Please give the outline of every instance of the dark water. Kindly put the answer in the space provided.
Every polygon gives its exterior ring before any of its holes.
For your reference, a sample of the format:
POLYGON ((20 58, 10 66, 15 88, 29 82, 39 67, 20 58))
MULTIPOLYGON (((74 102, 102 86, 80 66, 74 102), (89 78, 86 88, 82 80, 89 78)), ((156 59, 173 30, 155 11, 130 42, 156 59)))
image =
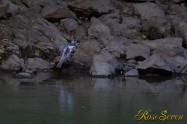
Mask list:
POLYGON ((35 78, 30 80, 26 79, 18 79, 12 78, 10 74, 6 74, 0 73, 0 124, 152 124, 187 124, 187 79, 179 77, 175 78, 169 78, 165 79, 160 77, 143 79, 131 78, 124 79, 120 78, 110 79, 92 79, 87 76, 78 76, 72 77, 60 76, 56 76, 46 73, 41 73, 35 78), (168 121, 163 123, 160 121, 137 121, 133 118, 141 108, 145 110, 150 109, 158 115, 163 110, 168 110, 168 114, 180 114, 184 115, 183 121, 168 121))

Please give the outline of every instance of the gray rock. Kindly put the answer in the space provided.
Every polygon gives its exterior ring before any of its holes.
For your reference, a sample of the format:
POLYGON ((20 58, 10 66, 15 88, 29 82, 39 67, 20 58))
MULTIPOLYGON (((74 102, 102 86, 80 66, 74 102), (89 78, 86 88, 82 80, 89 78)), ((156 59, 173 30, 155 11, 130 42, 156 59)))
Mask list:
POLYGON ((101 20, 103 20, 106 24, 106 25, 110 27, 111 31, 112 34, 116 36, 124 36, 130 39, 134 39, 139 35, 140 35, 141 26, 140 21, 138 18, 125 16, 122 18, 122 22, 121 23, 119 17, 116 17, 118 16, 114 14, 114 18, 111 14, 111 16, 110 18, 110 14, 108 15, 106 15, 101 18, 101 20))
POLYGON ((139 76, 138 70, 136 69, 132 69, 124 74, 126 74, 126 75, 130 77, 134 77, 139 76))
POLYGON ((167 18, 154 17, 149 20, 142 20, 142 30, 145 31, 149 30, 149 28, 153 27, 158 28, 160 33, 164 34, 165 36, 168 35, 168 36, 171 34, 168 34, 172 31, 170 31, 171 29, 171 25, 170 20, 169 22, 167 18))
POLYGON ((153 54, 156 53, 163 54, 161 55, 175 56, 179 55, 183 56, 185 51, 184 52, 184 48, 182 48, 182 38, 174 38, 170 37, 172 38, 166 38, 154 40, 148 41, 143 41, 142 43, 150 47, 151 49, 152 52, 153 50, 153 54))
POLYGON ((183 12, 184 14, 187 10, 185 6, 186 5, 181 4, 171 3, 169 1, 168 5, 168 9, 166 9, 167 14, 170 15, 176 15, 174 16, 178 15, 182 15, 183 12))
POLYGON ((140 19, 133 17, 128 16, 124 16, 122 20, 123 20, 122 23, 124 26, 125 24, 128 29, 136 29, 138 31, 142 30, 141 29, 141 23, 140 19))
POLYGON ((61 20, 61 19, 68 18, 76 18, 76 17, 75 13, 74 13, 67 8, 62 6, 49 6, 45 7, 44 9, 42 9, 41 13, 42 17, 43 17, 49 21, 53 22, 57 22, 61 20))
POLYGON ((60 25, 62 25, 62 29, 64 26, 65 30, 67 30, 68 32, 72 32, 72 31, 77 29, 78 27, 78 23, 75 19, 71 18, 66 18, 68 19, 64 19, 60 21, 60 25))
POLYGON ((168 64, 172 70, 172 72, 179 73, 186 73, 187 67, 187 60, 184 58, 180 56, 175 56, 177 57, 164 57, 164 59, 168 64))
POLYGON ((16 74, 12 77, 18 78, 22 78, 20 79, 27 78, 33 78, 34 76, 30 73, 25 72, 21 72, 16 74))
POLYGON ((65 34, 70 35, 76 37, 77 40, 81 40, 85 38, 86 36, 86 34, 87 30, 85 26, 83 25, 78 24, 77 20, 76 20, 72 18, 68 18, 61 20, 59 26, 58 24, 58 29, 65 34))
POLYGON ((35 70, 33 71, 38 70, 50 70, 52 67, 52 65, 48 62, 44 60, 41 58, 28 58, 25 62, 26 68, 30 70, 35 70))
POLYGON ((39 40, 41 42, 46 42, 42 39, 41 35, 46 37, 43 37, 49 40, 49 41, 56 46, 53 47, 60 47, 62 43, 67 43, 66 39, 62 36, 60 31, 58 30, 56 26, 51 23, 50 23, 44 19, 39 16, 38 15, 38 19, 37 17, 35 21, 37 22, 33 25, 33 30, 31 30, 31 34, 32 33, 29 38, 33 37, 31 38, 34 38, 30 40, 39 40), (36 38, 38 39, 35 39, 36 38))
POLYGON ((79 1, 75 0, 71 0, 71 1, 67 3, 70 7, 78 12, 84 13, 88 13, 88 15, 89 15, 95 12, 101 14, 105 13, 109 13, 110 11, 114 10, 114 6, 112 2, 112 0, 104 0, 106 1, 100 0, 77 0, 79 1))
POLYGON ((106 45, 106 49, 115 56, 115 57, 120 58, 120 55, 125 55, 126 47, 125 46, 125 42, 128 40, 126 38, 122 37, 118 37, 114 39, 115 40, 110 42, 106 45))
POLYGON ((25 67, 24 62, 24 60, 18 57, 18 56, 14 54, 10 56, 7 60, 2 63, 0 67, 1 67, 1 69, 9 71, 16 71, 20 70, 24 65, 25 67))
POLYGON ((0 5, 0 18, 5 17, 7 14, 7 6, 5 5, 0 5))
POLYGON ((143 59, 141 61, 148 58, 150 55, 150 47, 146 46, 148 45, 139 44, 135 44, 131 43, 131 44, 126 46, 126 59, 137 59, 138 58, 143 59))
POLYGON ((185 2, 185 0, 169 0, 174 3, 185 2))
POLYGON ((112 39, 111 35, 111 31, 110 28, 101 21, 98 19, 94 17, 92 17, 91 20, 91 25, 88 30, 88 34, 90 38, 96 38, 101 41, 103 42, 101 43, 108 44, 108 42, 112 39))
POLYGON ((157 1, 155 0, 124 0, 122 1, 127 1, 140 2, 149 2, 147 1, 152 2, 157 1))
POLYGON ((15 4, 9 0, 1 0, 2 3, 7 6, 7 14, 14 14, 18 12, 19 11, 19 7, 15 4))
POLYGON ((41 6, 42 8, 48 6, 53 6, 57 4, 56 2, 58 1, 48 0, 39 0, 35 1, 31 0, 21 0, 22 3, 27 7, 33 11, 37 13, 39 13, 41 10, 41 6))
POLYGON ((92 62, 93 55, 100 52, 101 50, 101 44, 95 40, 89 39, 91 40, 87 40, 80 44, 80 45, 76 50, 73 56, 73 58, 74 62, 85 66, 91 66, 92 62))
POLYGON ((49 0, 39 0, 35 1, 31 0, 21 0, 22 3, 26 6, 30 8, 35 7, 43 6, 48 5, 54 5, 57 4, 53 1, 49 0))
POLYGON ((100 76, 107 77, 113 75, 115 75, 115 70, 119 65, 119 64, 115 57, 108 53, 109 52, 104 51, 101 53, 93 56, 93 60, 92 65, 90 70, 90 74, 93 76, 100 77, 100 76))
POLYGON ((108 14, 103 15, 100 17, 99 18, 102 22, 109 26, 112 22, 119 23, 120 22, 120 18, 119 11, 115 11, 113 12, 112 12, 108 14))
POLYGON ((142 71, 157 70, 162 70, 170 72, 172 72, 172 70, 166 61, 158 54, 155 54, 153 55, 147 59, 142 62, 141 61, 137 67, 138 71, 142 72, 140 71, 144 70, 142 71))
POLYGON ((184 40, 184 45, 187 46, 187 23, 184 21, 179 20, 181 21, 178 20, 180 19, 175 19, 177 20, 173 20, 173 26, 175 30, 175 35, 178 37, 182 37, 184 40))
POLYGON ((136 15, 140 16, 142 20, 150 20, 152 18, 157 17, 161 18, 165 18, 165 15, 163 10, 156 4, 149 2, 145 2, 147 3, 139 3, 133 4, 134 8, 134 11, 136 15))

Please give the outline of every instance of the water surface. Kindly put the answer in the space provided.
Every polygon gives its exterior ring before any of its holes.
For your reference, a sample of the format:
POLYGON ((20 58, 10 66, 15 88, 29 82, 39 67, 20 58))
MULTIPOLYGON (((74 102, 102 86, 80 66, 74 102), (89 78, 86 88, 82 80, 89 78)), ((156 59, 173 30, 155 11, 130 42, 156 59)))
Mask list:
POLYGON ((182 77, 170 78, 165 79, 160 77, 142 79, 134 78, 122 78, 108 79, 100 78, 102 79, 91 78, 88 76, 69 76, 57 75, 46 73, 39 73, 34 79, 13 79, 11 74, 4 73, 0 73, 0 124, 152 124, 160 124, 163 122, 157 121, 138 121, 134 120, 134 117, 140 109, 150 109, 154 112, 159 114, 163 110, 168 110, 169 113, 174 114, 183 114, 184 118, 183 121, 168 121, 163 124, 187 124, 187 94, 186 90, 187 86, 187 78, 182 77))

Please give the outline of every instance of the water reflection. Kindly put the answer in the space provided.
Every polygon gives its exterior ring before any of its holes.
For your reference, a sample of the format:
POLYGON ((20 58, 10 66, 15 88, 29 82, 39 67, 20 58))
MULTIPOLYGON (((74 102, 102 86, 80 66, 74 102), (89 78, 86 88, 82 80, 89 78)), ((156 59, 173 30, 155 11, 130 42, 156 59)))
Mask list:
MULTIPOLYGON (((112 79, 98 78, 93 78, 82 76, 77 76, 65 78, 60 78, 48 73, 42 73, 33 79, 29 80, 12 78, 10 74, 1 74, 0 81, 0 104, 1 108, 0 115, 0 123, 5 124, 19 124, 23 123, 32 124, 36 123, 45 124, 63 124, 61 123, 70 124, 127 124, 131 123, 136 124, 151 124, 148 122, 138 122, 133 119, 138 110, 150 108, 154 111, 158 112, 166 108, 171 114, 183 114, 187 117, 187 106, 186 78, 182 77, 170 78, 160 80, 162 77, 156 77, 151 79, 145 78, 146 79, 130 78, 116 78, 112 79), (28 82, 32 83, 32 85, 28 85, 28 82)), ((181 122, 167 122, 170 124, 186 124, 186 119, 181 122)), ((157 124, 162 122, 155 121, 157 122, 150 122, 157 124)))

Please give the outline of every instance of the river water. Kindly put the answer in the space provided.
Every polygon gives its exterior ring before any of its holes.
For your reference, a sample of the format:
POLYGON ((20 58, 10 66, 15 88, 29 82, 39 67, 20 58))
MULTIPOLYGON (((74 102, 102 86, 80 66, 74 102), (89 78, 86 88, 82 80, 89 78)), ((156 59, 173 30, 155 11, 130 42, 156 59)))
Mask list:
POLYGON ((187 124, 187 78, 183 77, 177 77, 173 78, 167 77, 162 77, 140 78, 142 79, 128 77, 124 78, 120 77, 112 79, 108 79, 102 78, 98 79, 87 76, 68 76, 59 74, 39 73, 34 79, 18 79, 12 78, 12 75, 7 73, 0 73, 0 124, 152 124, 187 124), (138 112, 140 110, 146 110, 151 109, 150 114, 160 114, 162 110, 167 110, 168 114, 182 115, 185 117, 180 121, 166 121, 163 123, 159 120, 151 121, 146 121, 144 120, 138 121, 133 118, 138 112))

